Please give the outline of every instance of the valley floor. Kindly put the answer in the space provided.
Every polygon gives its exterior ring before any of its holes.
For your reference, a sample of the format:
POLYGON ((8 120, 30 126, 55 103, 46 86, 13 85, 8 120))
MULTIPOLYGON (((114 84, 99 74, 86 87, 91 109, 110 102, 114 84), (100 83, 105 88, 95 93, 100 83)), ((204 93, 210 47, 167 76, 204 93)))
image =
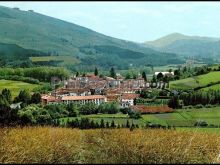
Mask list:
MULTIPOLYGON (((158 124, 160 124, 164 126, 171 126, 183 128, 187 128, 194 127, 194 124, 199 121, 203 121, 207 122, 208 126, 206 127, 207 131, 209 129, 215 129, 220 131, 220 106, 215 106, 217 107, 204 108, 206 107, 197 109, 196 108, 186 109, 179 109, 172 113, 163 113, 147 114, 143 114, 141 119, 132 119, 126 114, 104 114, 82 115, 78 117, 78 119, 83 118, 88 118, 92 120, 100 122, 102 118, 104 122, 108 122, 110 123, 114 120, 115 124, 126 125, 126 124, 128 120, 130 124, 137 124, 144 127, 145 126, 147 122, 158 124)), ((62 124, 65 124, 68 119, 70 121, 75 119, 77 117, 70 117, 68 118, 61 118, 60 120, 62 124)), ((206 129, 200 128, 204 131, 206 129)))

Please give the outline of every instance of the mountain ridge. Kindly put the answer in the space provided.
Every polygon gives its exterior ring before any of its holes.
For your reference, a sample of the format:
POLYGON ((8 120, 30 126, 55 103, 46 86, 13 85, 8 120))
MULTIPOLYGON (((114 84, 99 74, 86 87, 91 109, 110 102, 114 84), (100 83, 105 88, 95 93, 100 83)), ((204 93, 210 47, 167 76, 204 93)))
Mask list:
POLYGON ((180 62, 179 58, 176 54, 159 52, 156 50, 148 48, 141 44, 130 41, 114 38, 94 31, 88 28, 55 18, 31 11, 24 11, 17 9, 9 8, 0 6, 0 21, 1 25, 0 32, 1 43, 10 44, 14 44, 26 49, 37 50, 35 51, 43 52, 49 55, 67 56, 74 56, 80 61, 85 62, 84 64, 92 66, 94 63, 103 67, 110 66, 124 67, 124 68, 128 67, 131 63, 137 66, 149 64, 160 65, 166 65, 170 61, 180 62), (126 53, 137 57, 138 61, 132 58, 127 58, 126 53), (108 57, 108 61, 104 59, 108 57), (142 58, 138 59, 140 55, 142 58), (88 63, 89 59, 91 63, 88 63))
POLYGON ((145 46, 153 49, 159 51, 169 53, 175 53, 183 56, 192 57, 196 56, 196 57, 200 58, 209 57, 213 59, 220 59, 220 38, 214 37, 209 37, 199 36, 193 35, 195 36, 190 36, 179 33, 173 33, 166 36, 153 41, 150 41, 143 43, 145 46))

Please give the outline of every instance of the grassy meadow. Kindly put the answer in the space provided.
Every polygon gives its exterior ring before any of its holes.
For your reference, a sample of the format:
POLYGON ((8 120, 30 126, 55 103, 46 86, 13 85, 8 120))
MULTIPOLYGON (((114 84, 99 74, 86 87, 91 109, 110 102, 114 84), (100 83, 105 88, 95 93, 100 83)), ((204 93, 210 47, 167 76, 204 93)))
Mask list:
POLYGON ((220 81, 220 72, 216 71, 212 72, 210 72, 210 73, 198 76, 188 78, 179 80, 173 81, 170 82, 170 87, 168 88, 173 89, 184 89, 182 90, 191 89, 198 87, 204 86, 210 84, 208 83, 216 82, 220 81))
POLYGON ((65 128, 41 127, 25 127, 21 128, 4 128, 0 129, 0 133, 1 137, 0 142, 0 163, 55 163, 78 163, 82 164, 87 163, 97 163, 102 164, 111 163, 113 164, 118 163, 122 164, 133 163, 139 164, 146 163, 173 163, 220 163, 219 157, 220 145, 219 146, 220 136, 216 133, 207 133, 195 131, 179 130, 147 129, 136 129, 132 131, 128 129, 100 129, 84 130, 65 128))
POLYGON ((85 117, 95 121, 96 122, 100 123, 101 119, 103 119, 105 123, 107 122, 111 123, 113 119, 115 123, 116 124, 122 125, 126 125, 127 121, 128 120, 130 124, 135 123, 133 124, 137 124, 140 126, 145 126, 147 122, 149 122, 163 125, 164 126, 186 127, 193 127, 196 122, 199 121, 204 121, 208 123, 209 125, 213 125, 216 127, 220 127, 220 107, 215 107, 207 108, 203 108, 195 109, 197 108, 186 109, 179 109, 172 113, 163 113, 147 114, 143 114, 141 119, 133 119, 129 118, 129 116, 125 114, 102 114, 86 115, 82 115, 78 117, 74 117, 62 118, 60 120, 61 124, 66 124, 67 120, 71 121, 77 118, 80 120, 81 118, 85 118, 85 117))
POLYGON ((0 80, 0 92, 5 88, 9 89, 12 93, 12 95, 13 99, 15 97, 19 94, 20 90, 24 90, 25 89, 31 91, 35 88, 41 86, 37 84, 32 84, 19 81, 5 80, 0 80))
POLYGON ((57 61, 62 61, 61 64, 75 64, 79 63, 79 60, 72 56, 43 56, 39 57, 30 57, 30 60, 33 62, 42 62, 57 61))

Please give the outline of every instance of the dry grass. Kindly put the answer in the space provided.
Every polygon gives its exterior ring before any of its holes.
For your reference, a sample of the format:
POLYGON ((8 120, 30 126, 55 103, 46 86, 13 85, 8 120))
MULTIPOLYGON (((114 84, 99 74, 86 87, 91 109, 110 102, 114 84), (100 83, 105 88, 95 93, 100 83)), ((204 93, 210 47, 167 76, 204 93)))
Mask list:
POLYGON ((62 128, 40 127, 26 127, 24 128, 0 129, 0 146, 0 163, 130 163, 209 163, 220 163, 217 158, 220 152, 220 138, 219 134, 209 133, 190 132, 185 131, 181 132, 173 130, 145 130, 139 129, 132 131, 128 129, 111 129, 83 130, 62 128))

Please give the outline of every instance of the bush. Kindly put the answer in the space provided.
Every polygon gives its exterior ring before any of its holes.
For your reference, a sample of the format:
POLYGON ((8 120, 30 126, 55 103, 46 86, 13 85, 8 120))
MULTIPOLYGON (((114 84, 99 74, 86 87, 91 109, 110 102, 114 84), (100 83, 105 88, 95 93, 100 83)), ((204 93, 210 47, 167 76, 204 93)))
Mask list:
POLYGON ((120 108, 120 112, 124 114, 128 114, 128 113, 130 110, 130 108, 126 108, 128 107, 124 108, 120 108))
POLYGON ((201 127, 207 127, 208 125, 209 124, 205 121, 197 121, 194 125, 194 126, 201 127))
POLYGON ((35 84, 39 84, 39 80, 37 79, 36 79, 29 77, 25 77, 14 75, 7 75, 5 76, 0 76, 0 79, 11 80, 18 81, 22 81, 28 83, 35 84))
POLYGON ((213 106, 214 105, 208 104, 204 106, 207 108, 212 108, 213 106))
POLYGON ((184 107, 187 109, 192 109, 194 107, 191 105, 187 106, 184 107))
POLYGON ((198 104, 194 107, 198 109, 200 108, 202 108, 205 107, 201 104, 198 104))

